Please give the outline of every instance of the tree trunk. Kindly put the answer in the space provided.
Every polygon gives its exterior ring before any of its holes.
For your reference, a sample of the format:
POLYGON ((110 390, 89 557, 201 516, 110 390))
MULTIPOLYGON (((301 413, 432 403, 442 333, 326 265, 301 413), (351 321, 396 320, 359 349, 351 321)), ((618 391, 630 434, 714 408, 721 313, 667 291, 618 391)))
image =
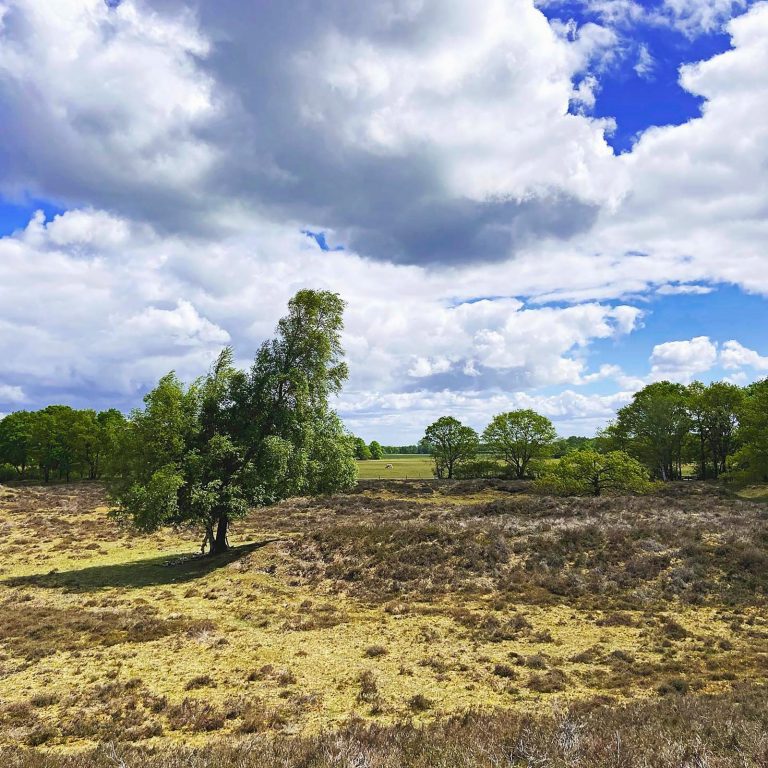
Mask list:
POLYGON ((229 549, 227 539, 228 525, 229 521, 227 515, 222 515, 218 518, 215 536, 210 541, 209 555, 215 555, 220 554, 225 552, 229 549))

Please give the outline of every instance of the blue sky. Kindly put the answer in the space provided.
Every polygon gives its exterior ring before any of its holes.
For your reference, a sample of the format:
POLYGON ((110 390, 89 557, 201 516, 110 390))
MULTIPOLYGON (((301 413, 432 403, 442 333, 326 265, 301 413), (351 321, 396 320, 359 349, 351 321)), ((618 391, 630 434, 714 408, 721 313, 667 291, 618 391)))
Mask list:
POLYGON ((243 365, 270 332, 293 291, 306 286, 337 290, 348 302, 345 342, 352 376, 337 407, 351 429, 369 439, 398 443, 415 442, 432 419, 449 412, 480 429, 499 410, 532 406, 552 417, 561 433, 593 434, 639 386, 661 378, 748 381, 767 375, 768 215, 768 121, 762 108, 768 95, 768 3, 724 0, 490 0, 481 7, 468 1, 317 3, 295 24, 296 5, 177 0, 62 0, 59 14, 44 14, 33 0, 8 0, 0 29, 0 309, 0 413, 57 402, 128 409, 169 368, 189 380, 203 371, 223 344, 232 344, 243 365))

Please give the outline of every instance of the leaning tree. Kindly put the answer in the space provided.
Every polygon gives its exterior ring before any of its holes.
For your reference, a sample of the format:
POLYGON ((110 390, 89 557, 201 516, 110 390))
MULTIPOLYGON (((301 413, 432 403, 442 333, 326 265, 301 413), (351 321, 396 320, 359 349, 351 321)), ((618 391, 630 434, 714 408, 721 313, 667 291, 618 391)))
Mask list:
POLYGON ((302 290, 291 299, 287 316, 280 321, 274 338, 262 344, 250 369, 243 371, 234 366, 232 349, 224 349, 208 373, 187 387, 171 372, 144 398, 145 408, 133 411, 123 438, 124 466, 111 485, 117 516, 127 519, 146 532, 163 526, 192 527, 204 534, 202 550, 207 546, 211 555, 227 551, 229 525, 255 507, 267 505, 296 494, 309 495, 344 489, 355 483, 356 472, 351 439, 329 405, 329 398, 339 391, 348 374, 340 342, 344 303, 336 293, 302 290))

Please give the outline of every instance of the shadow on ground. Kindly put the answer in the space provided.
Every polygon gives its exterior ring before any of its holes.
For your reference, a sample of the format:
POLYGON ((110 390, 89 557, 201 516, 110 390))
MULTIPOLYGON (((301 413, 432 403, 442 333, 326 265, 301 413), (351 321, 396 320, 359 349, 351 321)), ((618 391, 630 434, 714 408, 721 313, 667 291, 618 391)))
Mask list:
POLYGON ((213 557, 194 555, 159 556, 125 563, 86 567, 81 569, 7 578, 0 582, 7 586, 32 586, 63 589, 69 592, 89 592, 112 587, 136 588, 167 585, 190 582, 211 573, 240 559, 246 555, 280 539, 270 539, 233 547, 226 553, 213 557))

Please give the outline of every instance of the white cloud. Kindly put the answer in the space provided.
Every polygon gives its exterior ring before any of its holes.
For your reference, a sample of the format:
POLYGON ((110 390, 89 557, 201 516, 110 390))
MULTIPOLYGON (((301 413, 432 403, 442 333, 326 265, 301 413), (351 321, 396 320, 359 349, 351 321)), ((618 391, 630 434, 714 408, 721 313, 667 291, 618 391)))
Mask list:
POLYGON ((631 392, 620 392, 609 395, 588 395, 570 390, 566 390, 556 395, 548 396, 525 393, 505 393, 471 390, 463 392, 418 390, 414 392, 393 394, 372 394, 354 397, 345 396, 342 405, 345 421, 353 431, 367 437, 385 432, 391 434, 410 435, 417 440, 426 426, 442 415, 451 414, 480 431, 487 425, 495 414, 521 408, 531 408, 551 418, 561 434, 577 434, 592 435, 614 415, 616 410, 631 400, 631 392))
POLYGON ((14 404, 21 404, 27 399, 22 388, 18 386, 13 386, 0 384, 0 403, 5 405, 14 404))
POLYGON ((713 292, 714 288, 712 286, 693 284, 665 284, 660 286, 656 289, 656 293, 663 295, 706 295, 713 292))
MULTIPOLYGON (((73 209, 49 222, 40 215, 13 236, 0 239, 0 386, 23 389, 32 402, 64 394, 127 403, 170 367, 187 378, 199 373, 227 340, 245 357, 268 335, 291 293, 304 286, 339 290, 350 302, 344 339, 353 372, 345 402, 371 402, 370 410, 354 412, 374 424, 378 405, 401 414, 398 429, 444 407, 464 407, 482 422, 488 410, 537 397, 537 387, 619 387, 618 395, 570 395, 534 401, 572 423, 595 423, 643 379, 589 356, 598 340, 618 339, 641 326, 641 313, 627 295, 704 293, 723 282, 768 295, 768 176, 768 45, 768 4, 760 3, 729 23, 734 49, 681 70, 681 85, 705 100, 700 119, 645 131, 632 151, 616 158, 603 138, 611 124, 567 111, 578 99, 586 109, 598 91, 602 69, 621 42, 612 26, 637 22, 638 2, 602 3, 605 25, 549 24, 528 0, 467 0, 307 5, 298 25, 295 4, 201 0, 193 13, 178 2, 127 0, 112 12, 99 0, 56 0, 54 4, 0 0, 0 112, 4 115, 0 189, 61 201, 73 209), (347 250, 323 253, 301 230, 324 231, 347 250)), ((714 341, 699 337, 654 348, 651 375, 687 379, 712 367, 714 341)), ((725 17, 722 3, 668 4, 667 17, 696 30, 725 17)), ((751 359, 763 363, 726 342, 721 362, 751 359)))
POLYGON ((0 150, 6 194, 17 190, 51 196, 65 202, 85 200, 99 207, 106 203, 133 208, 170 206, 166 193, 171 188, 179 198, 195 198, 194 185, 199 184, 217 156, 217 149, 197 132, 218 117, 213 80, 198 64, 209 52, 209 43, 197 28, 191 12, 161 16, 140 0, 129 0, 112 9, 102 0, 58 0, 42 4, 33 0, 4 0, 0 9, 0 108, 3 114, 4 147, 0 150))
POLYGON ((655 61, 647 44, 643 43, 638 49, 637 60, 633 68, 639 77, 646 79, 651 79, 655 68, 655 61))
POLYGON ((673 26, 691 37, 720 30, 727 21, 747 8, 747 0, 663 0, 662 12, 669 20, 673 26))
POLYGON ((728 370, 736 370, 744 367, 748 367, 758 371, 768 371, 768 356, 762 356, 754 350, 745 347, 736 340, 728 340, 723 345, 720 354, 720 359, 722 366, 728 370))
POLYGON ((698 374, 709 371, 717 361, 717 345, 706 336, 700 336, 687 340, 667 342, 654 346, 650 359, 652 377, 658 379, 668 379, 688 384, 698 374))

